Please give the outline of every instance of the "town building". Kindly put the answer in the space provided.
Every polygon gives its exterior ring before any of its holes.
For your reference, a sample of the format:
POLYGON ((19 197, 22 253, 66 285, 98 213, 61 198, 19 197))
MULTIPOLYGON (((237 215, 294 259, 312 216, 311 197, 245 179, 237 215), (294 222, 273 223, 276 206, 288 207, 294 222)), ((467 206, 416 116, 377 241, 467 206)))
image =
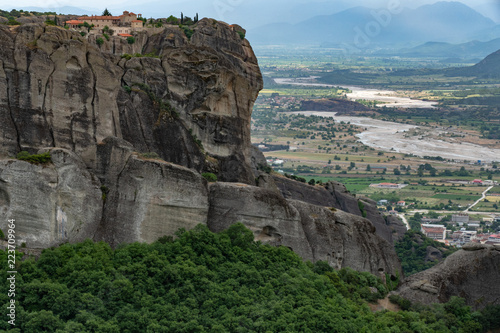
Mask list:
POLYGON ((455 245, 460 246, 466 245, 465 244, 477 239, 477 231, 466 231, 463 227, 461 231, 457 231, 453 233, 452 237, 455 245))
POLYGON ((486 244, 495 245, 500 245, 500 234, 494 234, 489 237, 486 243, 486 244))
POLYGON ((426 224, 422 224, 421 227, 421 232, 426 236, 429 238, 440 241, 444 241, 446 237, 446 229, 444 225, 426 224))
POLYGON ((469 223, 469 215, 465 213, 462 213, 458 214, 452 215, 452 222, 459 225, 463 225, 465 223, 469 223))

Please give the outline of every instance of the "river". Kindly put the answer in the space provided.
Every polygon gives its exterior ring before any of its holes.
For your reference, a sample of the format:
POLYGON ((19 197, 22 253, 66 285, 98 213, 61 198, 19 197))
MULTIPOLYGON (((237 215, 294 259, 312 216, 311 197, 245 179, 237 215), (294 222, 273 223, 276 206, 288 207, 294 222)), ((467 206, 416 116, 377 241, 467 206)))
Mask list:
MULTIPOLYGON (((335 112, 302 111, 297 113, 334 118, 338 122, 344 121, 366 129, 357 136, 364 145, 388 152, 391 151, 420 156, 440 156, 446 159, 476 161, 480 160, 488 162, 500 160, 500 149, 494 149, 470 143, 451 142, 435 139, 446 131, 428 127, 419 126, 418 128, 424 135, 409 136, 406 132, 418 126, 378 120, 365 117, 335 116, 335 112)), ((361 99, 387 102, 390 104, 380 104, 385 106, 408 108, 432 108, 438 103, 395 96, 396 92, 387 90, 370 89, 361 87, 340 85, 342 87, 353 91, 346 96, 355 101, 361 99)), ((276 83, 306 86, 338 87, 339 85, 326 84, 314 82, 316 77, 294 79, 274 79, 276 83)))
POLYGON ((314 82, 317 77, 311 77, 307 78, 290 79, 284 78, 275 78, 274 81, 278 84, 285 84, 318 87, 342 87, 350 90, 352 92, 347 94, 348 98, 354 101, 359 100, 378 101, 383 103, 377 104, 378 107, 384 106, 388 107, 411 108, 434 108, 438 104, 435 102, 425 101, 396 96, 396 92, 395 91, 366 88, 353 86, 326 84, 314 82))
POLYGON ((360 141, 367 146, 388 152, 392 151, 420 156, 440 156, 446 159, 475 161, 479 160, 487 162, 496 161, 500 161, 500 149, 494 149, 470 143, 449 142, 433 138, 444 132, 435 128, 418 126, 418 129, 427 135, 408 136, 406 132, 417 127, 416 125, 403 124, 379 120, 366 117, 342 116, 336 116, 336 112, 304 111, 290 113, 334 118, 336 122, 344 122, 359 126, 365 129, 363 132, 357 135, 360 141))

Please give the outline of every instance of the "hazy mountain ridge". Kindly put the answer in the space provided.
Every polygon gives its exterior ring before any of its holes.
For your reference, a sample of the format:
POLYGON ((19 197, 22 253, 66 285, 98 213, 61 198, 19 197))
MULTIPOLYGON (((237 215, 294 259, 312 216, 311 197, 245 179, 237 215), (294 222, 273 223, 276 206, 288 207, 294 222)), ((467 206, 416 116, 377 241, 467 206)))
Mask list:
POLYGON ((476 76, 483 78, 500 78, 500 49, 488 56, 480 62, 474 66, 462 69, 457 71, 457 73, 462 73, 462 75, 476 76))
POLYGON ((464 4, 457 2, 439 2, 434 4, 422 6, 414 10, 405 8, 381 9, 376 10, 362 7, 351 8, 336 14, 317 16, 290 26, 285 24, 280 28, 279 24, 268 25, 255 29, 250 30, 248 35, 254 44, 297 44, 346 43, 358 48, 372 47, 376 44, 392 44, 409 45, 431 41, 459 43, 468 41, 496 27, 495 23, 464 4))
MULTIPOLYGON (((470 59, 471 58, 483 58, 494 52, 500 48, 500 38, 496 38, 496 39, 485 42, 476 40, 465 43, 455 44, 443 42, 430 42, 411 48, 402 49, 397 51, 397 55, 415 57, 435 57, 450 58, 454 57, 470 59)), ((384 52, 380 53, 384 55, 384 52)))

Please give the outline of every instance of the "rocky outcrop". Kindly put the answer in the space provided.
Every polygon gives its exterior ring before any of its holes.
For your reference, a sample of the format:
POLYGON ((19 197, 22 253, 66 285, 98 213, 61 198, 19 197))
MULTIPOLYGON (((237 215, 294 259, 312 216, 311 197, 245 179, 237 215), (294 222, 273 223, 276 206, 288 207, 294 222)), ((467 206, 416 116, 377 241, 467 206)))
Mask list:
POLYGON ((231 225, 238 222, 242 223, 254 232, 255 239, 272 245, 289 247, 306 260, 314 260, 311 249, 301 225, 301 217, 298 211, 279 194, 269 190, 243 184, 217 183, 210 185, 210 210, 208 220, 208 226, 212 231, 217 232, 227 229, 231 225))
POLYGON ((391 245, 375 234, 375 229, 370 221, 348 213, 295 200, 285 200, 279 193, 266 189, 240 184, 217 183, 210 186, 210 210, 208 220, 208 225, 210 229, 217 232, 226 229, 233 223, 242 222, 254 232, 255 239, 277 246, 285 246, 291 249, 307 260, 315 261, 322 260, 326 261, 335 268, 350 267, 357 270, 371 272, 384 278, 386 273, 395 278, 402 269, 391 245))
POLYGON ((51 151, 52 164, 44 166, 34 165, 27 162, 9 159, 0 161, 0 228, 5 231, 8 219, 16 219, 16 240, 19 244, 26 243, 29 247, 38 248, 44 248, 67 242, 75 242, 82 241, 88 238, 93 238, 102 216, 103 208, 103 201, 99 180, 88 171, 78 156, 67 150, 56 148, 51 151))
POLYGON ((255 56, 247 40, 241 39, 234 27, 205 18, 193 27, 193 35, 189 40, 178 26, 168 26, 160 31, 148 30, 137 34, 134 45, 114 36, 100 47, 95 44, 96 36, 82 37, 78 32, 41 24, 26 24, 13 29, 6 26, 0 27, 0 41, 3 47, 0 51, 0 123, 2 134, 0 145, 3 155, 13 155, 21 150, 33 152, 44 147, 60 147, 81 154, 111 136, 124 139, 132 144, 138 152, 157 152, 164 160, 201 171, 206 170, 218 173, 220 178, 227 181, 238 181, 253 184, 254 179, 251 168, 250 119, 253 102, 262 86, 262 79, 255 56), (121 58, 124 53, 145 53, 151 56, 121 58))
POLYGON ((443 252, 435 247, 429 246, 426 248, 426 253, 425 262, 434 261, 440 261, 442 258, 443 260, 443 252))
POLYGON ((406 224, 401 221, 397 216, 389 215, 390 216, 386 216, 386 218, 387 224, 391 231, 392 235, 392 242, 395 243, 399 241, 403 238, 405 234, 408 230, 406 224))
POLYGON ((153 159, 145 159, 132 154, 127 161, 118 176, 116 181, 110 185, 106 200, 103 223, 96 236, 96 240, 105 240, 113 246, 123 243, 128 243, 136 241, 145 242, 152 242, 165 235, 173 235, 179 228, 192 229, 198 224, 206 224, 208 209, 208 199, 206 181, 195 171, 170 163, 153 159))
POLYGON ((475 308, 482 308, 491 304, 500 305, 500 287, 498 280, 500 269, 500 247, 470 243, 461 250, 453 254, 437 265, 427 270, 408 277, 397 291, 401 296, 415 302, 426 304, 447 302, 453 296, 458 296, 464 298, 467 304, 475 308))
POLYGON ((208 199, 207 182, 201 175, 193 170, 163 161, 152 155, 135 153, 131 144, 123 140, 115 138, 107 138, 97 148, 97 158, 92 166, 101 182, 105 204, 102 220, 94 239, 103 240, 114 246, 123 243, 128 243, 136 241, 145 242, 152 242, 165 235, 172 235, 180 228, 191 229, 198 224, 206 224, 208 209, 208 199))
POLYGON ((320 206, 331 207, 359 216, 365 217, 372 222, 376 229, 377 234, 387 241, 392 244, 398 240, 393 238, 397 234, 404 234, 404 224, 393 220, 387 221, 384 217, 378 210, 375 202, 367 198, 357 198, 350 194, 344 185, 340 183, 332 181, 323 186, 313 186, 299 182, 280 176, 273 176, 274 182, 284 197, 288 199, 297 200, 320 206))
POLYGON ((337 268, 348 266, 377 274, 396 276, 401 267, 390 244, 376 234, 385 222, 377 216, 368 199, 359 200, 349 195, 341 184, 331 182, 325 187, 313 187, 266 174, 267 166, 262 154, 250 144, 250 120, 253 104, 263 83, 256 58, 247 40, 240 37, 241 28, 205 18, 195 25, 190 38, 177 26, 149 30, 135 34, 135 43, 131 44, 116 36, 98 46, 96 42, 98 35, 81 36, 78 32, 41 24, 27 24, 14 28, 0 25, 0 158, 0 229, 5 229, 8 218, 15 218, 18 223, 17 240, 33 249, 86 239, 103 240, 114 246, 135 241, 152 242, 165 235, 173 235, 180 228, 190 229, 201 222, 216 232, 240 220, 254 232, 256 239, 273 245, 290 247, 308 261, 326 260, 337 268), (7 158, 25 150, 33 153, 48 148, 53 161, 43 166, 7 158), (220 182, 209 185, 201 174, 205 171, 216 173, 220 182), (148 56, 130 56, 137 52, 148 56))
POLYGON ((301 218, 301 223, 312 251, 314 260, 325 260, 333 267, 337 268, 348 267, 361 271, 368 271, 385 279, 386 272, 392 279, 401 274, 401 266, 399 260, 395 254, 393 246, 376 234, 374 226, 369 220, 338 210, 308 204, 301 201, 292 200, 291 204, 299 211, 301 218))

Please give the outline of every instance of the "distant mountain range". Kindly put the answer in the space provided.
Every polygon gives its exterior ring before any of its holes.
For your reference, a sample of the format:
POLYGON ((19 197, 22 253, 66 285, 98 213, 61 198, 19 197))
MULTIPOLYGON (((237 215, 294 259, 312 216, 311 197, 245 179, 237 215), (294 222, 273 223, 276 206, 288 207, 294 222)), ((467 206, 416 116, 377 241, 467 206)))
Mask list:
POLYGON ((48 11, 52 11, 57 13, 58 14, 64 14, 85 15, 101 14, 92 11, 77 7, 68 6, 52 7, 37 7, 31 6, 29 7, 24 7, 21 9, 28 11, 44 12, 48 11))
POLYGON ((467 76, 473 76, 481 78, 489 78, 500 79, 500 50, 499 50, 489 55, 479 63, 473 66, 464 68, 455 69, 452 75, 467 76))
POLYGON ((500 37, 500 27, 492 20, 484 16, 462 3, 456 2, 438 2, 431 5, 426 5, 413 9, 398 9, 390 11, 386 9, 376 10, 364 7, 351 8, 332 15, 317 16, 295 24, 276 23, 250 30, 247 35, 253 44, 293 44, 318 45, 328 43, 332 46, 349 47, 353 49, 362 49, 389 46, 413 46, 431 41, 437 42, 456 43, 468 42, 474 39, 485 41, 500 37))
POLYGON ((487 3, 475 6, 474 5, 474 9, 486 17, 487 17, 500 24, 500 1, 496 0, 487 3))
MULTIPOLYGON (((401 49, 397 51, 398 56, 422 58, 424 57, 443 58, 452 58, 469 59, 484 58, 499 49, 500 49, 500 38, 496 38, 496 39, 486 42, 477 41, 477 40, 465 43, 458 44, 454 44, 442 42, 430 42, 411 48, 401 49)), ((395 52, 380 51, 378 54, 394 54, 395 52)))

